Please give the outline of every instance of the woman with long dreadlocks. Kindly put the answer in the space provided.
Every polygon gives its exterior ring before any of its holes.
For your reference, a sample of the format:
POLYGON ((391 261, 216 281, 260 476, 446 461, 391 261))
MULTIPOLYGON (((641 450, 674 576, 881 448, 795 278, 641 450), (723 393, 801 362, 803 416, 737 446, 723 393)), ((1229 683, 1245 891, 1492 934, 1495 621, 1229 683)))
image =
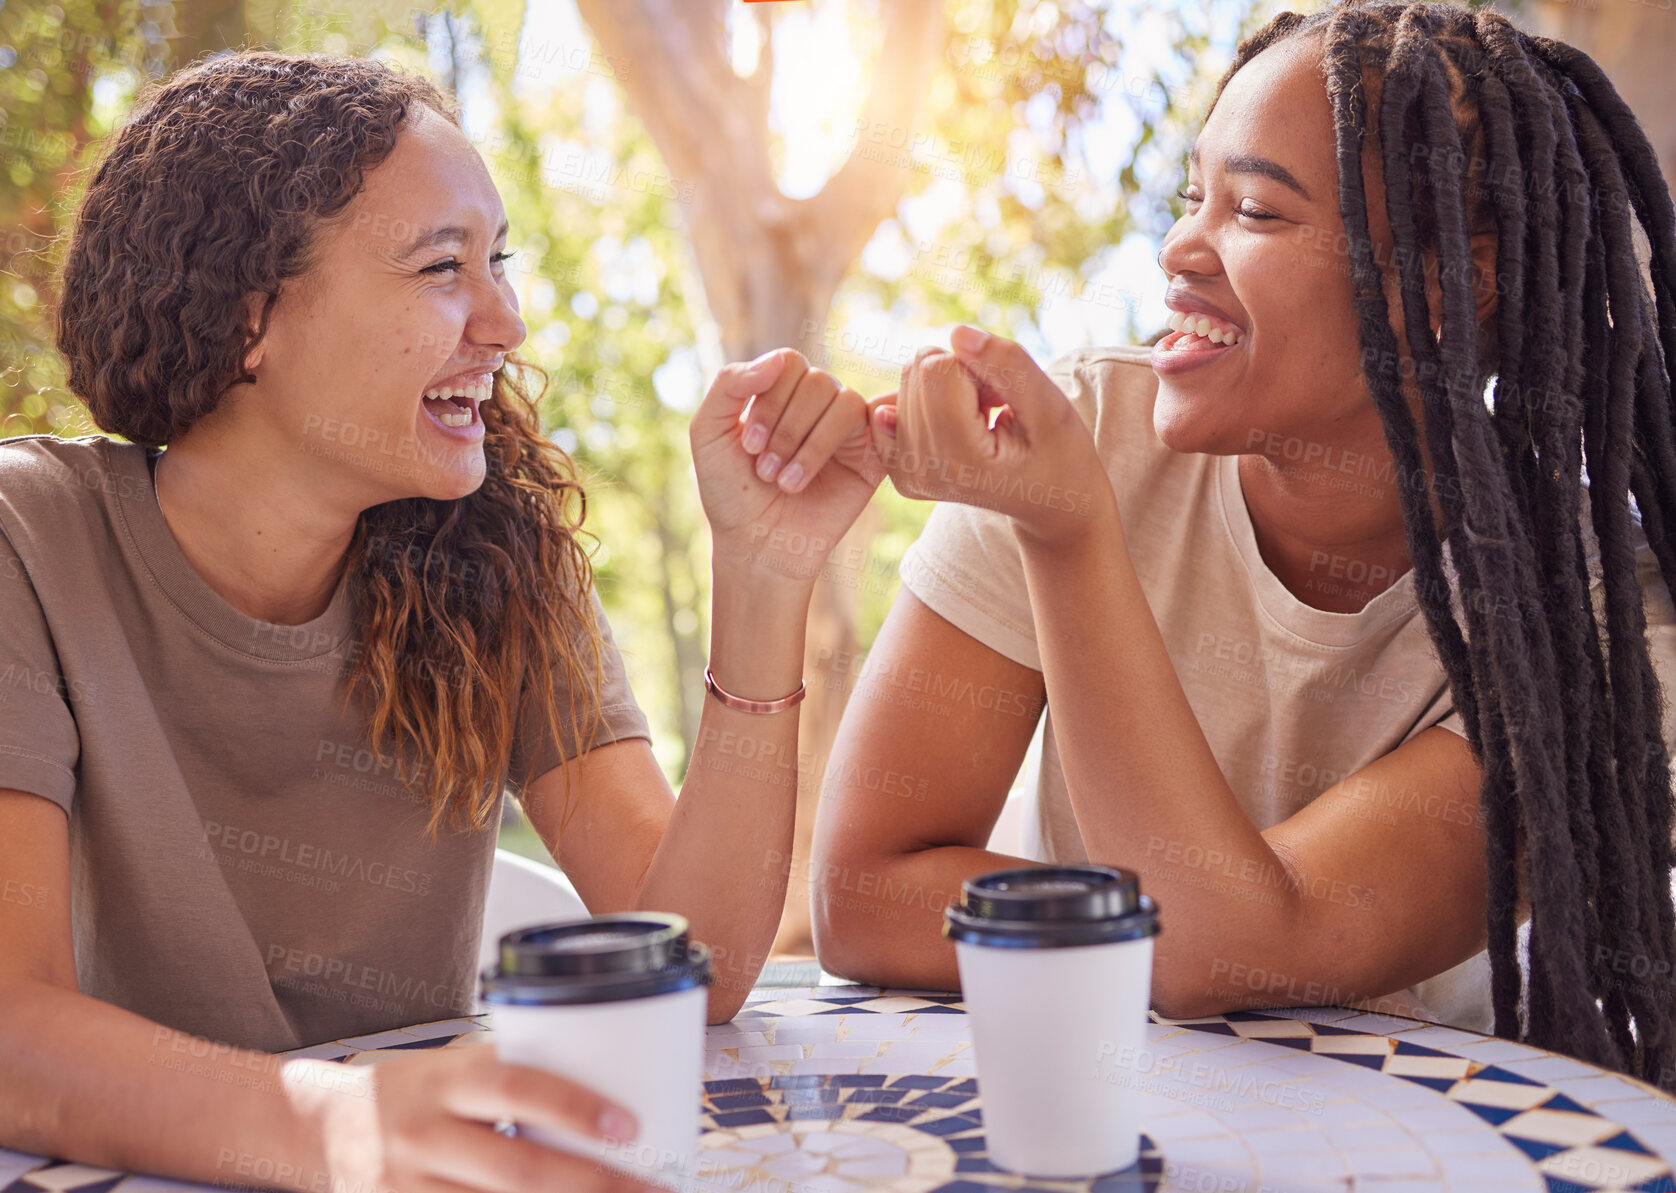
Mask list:
POLYGON ((1647 139, 1598 67, 1576 49, 1521 33, 1500 16, 1438 4, 1350 3, 1309 18, 1285 13, 1242 45, 1191 152, 1184 211, 1162 248, 1172 328, 1151 350, 1084 350, 1045 374, 1015 345, 968 328, 911 363, 895 402, 875 406, 874 433, 900 491, 942 502, 902 566, 906 587, 866 661, 831 763, 816 836, 815 938, 827 968, 872 983, 942 989, 958 982, 939 913, 967 877, 1014 862, 985 848, 1045 703, 1050 710, 1022 850, 1034 859, 1132 867, 1163 910, 1152 994, 1161 1012, 1185 1017, 1243 1006, 1353 1002, 1497 1031, 1676 1087, 1676 993, 1670 880, 1672 811, 1659 672, 1671 664, 1676 464, 1668 359, 1676 352, 1676 218, 1647 139), (1636 253, 1638 235, 1650 245, 1651 286, 1636 253), (924 782, 868 782, 892 769, 924 782), (1527 978, 1517 942, 1529 921, 1527 978))

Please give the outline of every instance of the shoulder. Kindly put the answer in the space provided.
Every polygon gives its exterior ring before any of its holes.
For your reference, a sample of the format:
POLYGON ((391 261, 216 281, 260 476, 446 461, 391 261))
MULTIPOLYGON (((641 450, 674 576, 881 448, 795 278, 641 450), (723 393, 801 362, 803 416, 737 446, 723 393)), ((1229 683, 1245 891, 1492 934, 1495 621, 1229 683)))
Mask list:
POLYGON ((1150 350, 1144 346, 1126 345, 1081 349, 1061 357, 1047 370, 1050 377, 1062 388, 1099 439, 1101 431, 1140 423, 1149 426, 1158 381, 1150 363, 1150 350))
POLYGON ((1077 349, 1060 357, 1052 366, 1050 372, 1079 376, 1098 386, 1114 388, 1141 388, 1150 393, 1156 386, 1156 376, 1151 367, 1151 349, 1143 345, 1119 345, 1077 349))
MULTIPOLYGON (((62 500, 65 485, 96 491, 111 487, 118 466, 143 462, 144 449, 137 445, 122 443, 100 435, 66 438, 37 434, 0 440, 0 496, 10 504, 28 500, 30 495, 44 489, 62 500)), ((120 468, 120 475, 131 474, 132 467, 120 468)))
POLYGON ((1058 359, 1047 372, 1064 391, 1092 433, 1098 453, 1115 472, 1114 483, 1119 475, 1135 476, 1139 467, 1169 467, 1172 454, 1154 434, 1152 419, 1158 379, 1150 364, 1150 349, 1142 345, 1084 348, 1058 359))
POLYGON ((0 527, 21 551, 26 540, 46 547, 86 535, 91 528, 113 520, 113 503, 120 498, 131 498, 150 485, 144 447, 97 436, 62 438, 46 435, 28 435, 0 441, 0 527))

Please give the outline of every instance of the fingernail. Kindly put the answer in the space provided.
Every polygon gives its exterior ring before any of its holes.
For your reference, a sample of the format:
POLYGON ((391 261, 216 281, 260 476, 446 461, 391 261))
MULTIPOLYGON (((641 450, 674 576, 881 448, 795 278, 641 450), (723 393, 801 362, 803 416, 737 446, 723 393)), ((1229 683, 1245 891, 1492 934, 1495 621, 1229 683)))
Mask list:
POLYGON ((876 409, 875 417, 882 428, 890 433, 894 433, 897 425, 897 412, 895 408, 890 406, 881 406, 876 409))
POLYGON ((747 453, 755 455, 765 446, 768 436, 767 430, 760 424, 752 424, 745 431, 743 437, 743 446, 747 453))
POLYGON ((990 338, 988 334, 978 329, 965 325, 959 325, 952 331, 950 341, 952 346, 958 350, 973 353, 980 352, 988 343, 990 338))
POLYGON ((633 1115, 619 1108, 607 1108, 600 1116, 599 1127, 602 1134, 607 1139, 624 1142, 637 1138, 639 1127, 633 1115))
POLYGON ((773 481, 782 461, 776 453, 768 452, 758 458, 757 471, 760 478, 765 481, 773 481))
POLYGON ((747 371, 757 370, 767 365, 770 361, 774 359, 775 355, 778 350, 772 350, 763 354, 749 363, 746 368, 747 371))
POLYGON ((780 487, 787 492, 795 492, 802 480, 804 473, 802 466, 796 463, 792 463, 779 476, 780 487))

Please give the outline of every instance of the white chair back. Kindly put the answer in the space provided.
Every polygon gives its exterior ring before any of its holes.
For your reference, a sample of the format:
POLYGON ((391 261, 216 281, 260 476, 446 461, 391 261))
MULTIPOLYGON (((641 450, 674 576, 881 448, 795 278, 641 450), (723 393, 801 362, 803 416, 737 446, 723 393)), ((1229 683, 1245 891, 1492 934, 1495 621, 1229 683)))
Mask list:
POLYGON ((496 849, 486 900, 478 965, 479 973, 493 964, 500 937, 507 932, 528 925, 582 918, 590 914, 569 879, 557 868, 541 864, 503 849, 496 849))

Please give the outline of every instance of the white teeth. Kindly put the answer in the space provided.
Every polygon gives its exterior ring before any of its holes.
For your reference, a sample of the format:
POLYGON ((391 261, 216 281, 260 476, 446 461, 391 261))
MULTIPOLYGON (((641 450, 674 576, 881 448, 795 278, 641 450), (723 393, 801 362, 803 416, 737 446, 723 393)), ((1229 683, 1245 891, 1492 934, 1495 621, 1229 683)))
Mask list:
POLYGON ((464 385, 447 385, 430 388, 424 392, 424 398, 434 401, 445 401, 452 398, 458 398, 470 402, 474 409, 464 410, 448 408, 440 411, 432 410, 432 416, 443 425, 454 427, 469 427, 475 420, 475 407, 488 400, 492 394, 492 380, 486 383, 482 382, 464 385))
POLYGON ((432 399, 445 399, 453 397, 463 397, 475 402, 482 402, 488 400, 492 392, 492 383, 478 383, 469 385, 450 385, 432 388, 425 391, 423 396, 432 399))
POLYGON ((1244 333, 1231 328, 1224 328, 1205 316, 1198 316, 1172 311, 1166 320, 1167 327, 1173 331, 1200 336, 1214 343, 1228 346, 1237 345, 1243 341, 1244 333))

